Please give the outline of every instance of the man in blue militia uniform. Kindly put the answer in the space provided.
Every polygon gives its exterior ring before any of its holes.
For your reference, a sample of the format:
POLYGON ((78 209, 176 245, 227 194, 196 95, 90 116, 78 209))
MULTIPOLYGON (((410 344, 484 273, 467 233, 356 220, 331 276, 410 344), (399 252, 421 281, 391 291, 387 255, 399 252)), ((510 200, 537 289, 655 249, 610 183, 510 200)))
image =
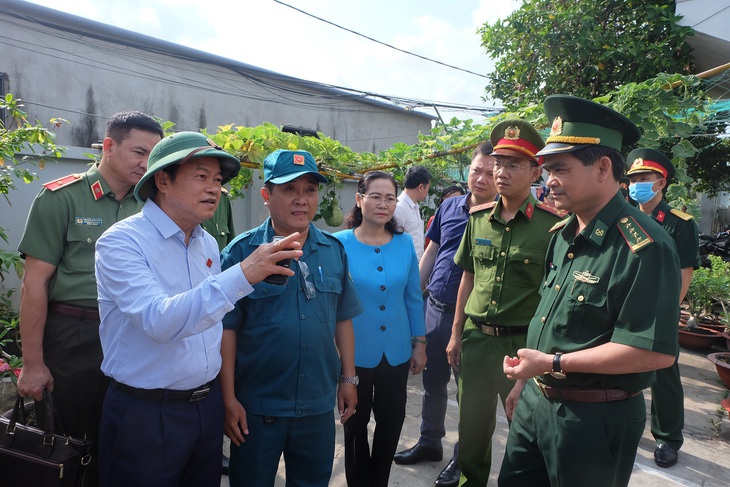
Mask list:
POLYGON ((348 272, 347 257, 340 241, 311 224, 318 205, 318 185, 327 181, 318 171, 314 160, 308 152, 279 150, 268 156, 264 163, 264 184, 261 194, 271 216, 260 226, 238 236, 222 253, 222 269, 238 261, 275 236, 299 232, 303 256, 290 264, 295 274, 284 284, 261 283, 224 318, 223 359, 221 377, 226 414, 225 432, 231 438, 230 481, 232 486, 250 486, 273 485, 282 452, 286 465, 287 486, 327 486, 331 475, 334 453, 335 433, 332 409, 337 402, 342 424, 354 414, 357 400, 352 320, 362 309, 348 272))
POLYGON ((548 205, 537 201, 531 193, 531 186, 540 176, 542 172, 536 153, 544 146, 543 140, 531 124, 522 120, 505 120, 494 127, 490 138, 494 147, 494 178, 499 197, 498 201, 472 208, 460 246, 454 257, 455 263, 463 269, 450 341, 447 347, 447 354, 450 365, 459 371, 459 443, 458 462, 461 472, 459 486, 484 487, 489 479, 492 456, 492 435, 495 429, 498 397, 504 405, 513 384, 502 373, 502 360, 505 355, 514 353, 525 344, 527 325, 539 300, 538 289, 541 282, 543 265, 550 238, 549 231, 564 215, 548 205))
MULTIPOLYGON (((427 366, 423 373, 424 393, 420 436, 416 445, 395 455, 395 464, 410 465, 425 461, 440 461, 443 455, 441 441, 445 434, 445 419, 447 404, 447 386, 451 378, 452 369, 447 360, 446 348, 450 340, 458 289, 463 270, 455 264, 454 257, 462 238, 469 216, 470 208, 494 201, 497 193, 493 177, 494 160, 492 143, 488 141, 481 144, 474 150, 467 180, 469 191, 467 195, 447 199, 438 207, 433 221, 425 235, 432 241, 427 247, 420 262, 421 286, 428 291, 429 296, 425 304, 427 351, 427 366)), ((458 446, 457 440, 452 457, 434 483, 441 487, 452 487, 458 484, 460 473, 457 460, 458 446)))
POLYGON ((549 176, 547 182, 557 208, 573 212, 572 216, 555 226, 546 259, 540 301, 529 326, 526 347, 503 359, 506 377, 519 380, 510 396, 520 400, 508 404, 507 414, 512 419, 498 485, 503 486, 615 487, 628 485, 647 413, 641 391, 655 381, 654 370, 671 366, 677 354, 677 324, 679 317, 680 270, 675 244, 664 230, 648 216, 626 202, 618 188, 625 166, 620 147, 634 144, 641 135, 631 120, 604 106, 572 96, 556 95, 548 97, 543 106, 552 126, 546 147, 538 154, 545 156, 544 168, 549 176))
MULTIPOLYGON (((640 148, 631 152, 627 158, 629 169, 626 175, 630 178, 629 195, 638 203, 641 211, 650 216, 665 229, 676 243, 680 261, 682 281, 679 302, 683 301, 690 284, 694 270, 700 268, 699 239, 698 227, 692 216, 681 211, 671 208, 664 198, 668 187, 675 174, 675 168, 669 159, 659 151, 647 148, 640 148)), ((651 424, 651 432, 657 443, 654 455, 655 463, 661 467, 667 468, 676 464, 679 450, 683 444, 684 408, 684 397, 678 362, 675 358, 674 364, 668 368, 657 370, 657 381, 652 385, 651 424)))

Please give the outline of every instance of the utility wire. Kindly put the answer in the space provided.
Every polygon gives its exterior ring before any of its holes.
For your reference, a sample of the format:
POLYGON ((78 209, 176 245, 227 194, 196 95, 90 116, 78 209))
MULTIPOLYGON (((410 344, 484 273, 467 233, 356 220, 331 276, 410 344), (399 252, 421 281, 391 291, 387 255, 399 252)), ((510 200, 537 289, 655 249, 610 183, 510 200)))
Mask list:
POLYGON ((327 20, 314 15, 291 5, 285 3, 279 0, 273 0, 274 2, 292 9, 310 17, 351 33, 400 52, 434 63, 470 74, 484 78, 489 78, 485 75, 478 73, 442 62, 408 51, 399 48, 347 28, 327 20))

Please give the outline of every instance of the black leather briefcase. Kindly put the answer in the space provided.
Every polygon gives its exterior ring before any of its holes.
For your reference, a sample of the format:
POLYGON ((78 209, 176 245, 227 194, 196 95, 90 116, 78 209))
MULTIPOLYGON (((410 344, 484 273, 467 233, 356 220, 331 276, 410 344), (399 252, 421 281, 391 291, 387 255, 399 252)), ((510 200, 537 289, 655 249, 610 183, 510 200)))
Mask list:
POLYGON ((0 416, 0 478, 2 487, 76 487, 81 485, 86 467, 90 460, 90 443, 86 440, 72 438, 56 432, 57 416, 52 396, 48 391, 44 390, 44 400, 35 404, 38 427, 29 425, 26 412, 26 406, 22 398, 18 396, 13 410, 4 416, 0 416))

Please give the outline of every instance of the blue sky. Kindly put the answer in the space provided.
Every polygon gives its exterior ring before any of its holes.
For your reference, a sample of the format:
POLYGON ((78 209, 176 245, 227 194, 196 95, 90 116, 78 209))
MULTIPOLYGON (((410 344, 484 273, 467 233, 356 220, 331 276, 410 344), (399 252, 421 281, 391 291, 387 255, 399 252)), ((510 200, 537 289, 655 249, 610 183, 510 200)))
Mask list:
MULTIPOLYGON (((124 0, 30 0, 37 4, 219 55, 292 76, 367 91, 463 105, 494 106, 492 102, 484 104, 482 100, 486 79, 432 63, 395 51, 329 25, 270 0, 124 0)), ((377 0, 363 1, 331 0, 282 0, 307 12, 381 41, 412 52, 484 75, 493 69, 493 64, 483 52, 476 29, 486 22, 505 17, 522 3, 518 0, 459 0, 451 2, 431 0, 377 0)), ((445 118, 454 117, 479 119, 478 115, 441 111, 445 118)))

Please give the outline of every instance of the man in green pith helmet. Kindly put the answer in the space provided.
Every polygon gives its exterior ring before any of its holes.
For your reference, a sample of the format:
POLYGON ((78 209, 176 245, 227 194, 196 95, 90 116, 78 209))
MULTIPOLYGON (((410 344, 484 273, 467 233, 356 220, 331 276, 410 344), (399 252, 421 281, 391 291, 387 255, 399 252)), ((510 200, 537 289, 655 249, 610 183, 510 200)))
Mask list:
POLYGON ((638 129, 629 119, 602 105, 568 95, 552 95, 543 104, 552 126, 546 147, 537 154, 545 157, 544 167, 556 206, 573 214, 554 227, 540 289, 541 299, 529 326, 526 347, 503 359, 506 377, 518 380, 513 393, 520 392, 516 407, 508 403, 507 414, 512 420, 499 479, 499 486, 545 485, 611 487, 628 485, 646 415, 642 390, 655 382, 655 370, 671 366, 677 354, 677 324, 679 316, 680 271, 675 242, 654 220, 626 202, 619 190, 619 181, 626 167, 620 152, 623 145, 632 145, 641 137, 638 129), (662 270, 662 279, 657 279, 657 269, 662 270))
POLYGON ((70 436, 88 438, 92 443, 92 459, 84 479, 85 487, 98 486, 97 457, 99 422, 108 380, 100 370, 102 351, 99 341, 99 316, 94 268, 94 255, 96 243, 102 233, 116 222, 140 211, 141 205, 134 197, 132 189, 144 174, 150 152, 164 134, 161 125, 147 114, 135 111, 115 113, 107 122, 102 147, 102 158, 84 173, 69 175, 44 184, 32 205, 18 250, 25 259, 25 271, 21 286, 20 313, 20 329, 22 337, 23 367, 18 383, 18 393, 41 400, 44 387, 52 392, 64 433, 70 436))
MULTIPOLYGON (((683 301, 690 284, 694 270, 700 268, 699 239, 698 227, 692 216, 682 211, 671 208, 664 197, 675 174, 675 169, 671 161, 659 151, 647 148, 640 148, 631 152, 627 158, 629 168, 627 175, 630 180, 629 194, 639 205, 640 210, 649 215, 667 231, 676 244, 680 260, 681 274, 681 288, 679 302, 683 301)), ((654 455, 655 463, 661 467, 668 468, 677 463, 679 450, 683 444, 684 408, 684 397, 678 363, 675 358, 674 364, 668 368, 657 370, 657 381, 652 385, 651 432, 657 443, 654 455)))
POLYGON ((502 372, 502 359, 505 354, 513 354, 525 345, 527 326, 539 299, 538 292, 545 255, 550 238, 549 229, 563 217, 563 213, 535 199, 531 192, 531 184, 538 179, 542 171, 536 154, 545 144, 530 122, 512 119, 498 123, 492 131, 490 139, 494 148, 494 180, 499 196, 498 200, 472 207, 462 240, 453 261, 463 269, 450 340, 447 347, 447 354, 450 365, 459 372, 459 440, 458 463, 460 470, 459 486, 483 486, 487 484, 491 467, 491 438, 496 426, 497 397, 501 397, 503 406, 513 384, 502 372))

